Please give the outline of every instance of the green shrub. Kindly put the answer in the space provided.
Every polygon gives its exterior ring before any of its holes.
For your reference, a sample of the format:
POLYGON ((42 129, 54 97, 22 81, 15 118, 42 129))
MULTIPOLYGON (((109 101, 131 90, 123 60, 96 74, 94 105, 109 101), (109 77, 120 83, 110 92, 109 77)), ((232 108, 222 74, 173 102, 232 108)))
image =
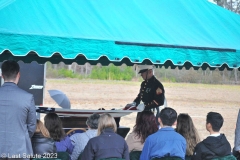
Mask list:
POLYGON ((68 69, 67 65, 57 64, 52 64, 49 62, 47 62, 46 65, 46 77, 49 78, 75 78, 82 79, 87 77, 84 75, 80 75, 82 74, 75 73, 71 70, 68 69))
POLYGON ((75 74, 70 70, 65 69, 62 69, 58 70, 58 72, 59 76, 63 77, 76 78, 77 78, 77 75, 75 74))
POLYGON ((90 75, 90 78, 94 79, 109 80, 132 80, 133 76, 134 76, 134 72, 132 68, 133 67, 123 66, 119 67, 115 66, 112 64, 108 65, 110 66, 106 66, 100 67, 94 66, 90 75))

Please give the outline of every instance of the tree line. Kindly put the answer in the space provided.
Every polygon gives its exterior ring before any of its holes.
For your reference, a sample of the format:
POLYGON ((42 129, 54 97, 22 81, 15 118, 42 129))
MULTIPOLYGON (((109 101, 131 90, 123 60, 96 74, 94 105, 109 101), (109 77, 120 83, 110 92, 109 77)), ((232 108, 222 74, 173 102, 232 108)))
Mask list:
POLYGON ((224 8, 234 12, 238 14, 240 14, 240 0, 212 0, 218 4, 216 5, 218 5, 224 8))
MULTIPOLYGON (((55 64, 47 63, 47 78, 64 78, 68 77, 70 78, 89 79, 112 80, 140 81, 142 81, 141 75, 138 74, 138 69, 136 65, 132 66, 128 66, 124 65, 120 66, 114 66, 112 63, 108 66, 103 66, 100 64, 93 66, 87 63, 84 65, 79 65, 75 63, 71 65, 66 65, 63 63, 55 64)), ((195 71, 192 67, 188 71, 184 68, 180 70, 179 68, 173 69, 163 67, 161 68, 155 68, 154 73, 157 78, 164 82, 175 82, 194 83, 217 84, 235 84, 239 85, 240 83, 239 78, 240 80, 240 72, 236 69, 230 71, 226 70, 220 71, 218 69, 212 70, 207 69, 205 70, 200 69, 195 71)))

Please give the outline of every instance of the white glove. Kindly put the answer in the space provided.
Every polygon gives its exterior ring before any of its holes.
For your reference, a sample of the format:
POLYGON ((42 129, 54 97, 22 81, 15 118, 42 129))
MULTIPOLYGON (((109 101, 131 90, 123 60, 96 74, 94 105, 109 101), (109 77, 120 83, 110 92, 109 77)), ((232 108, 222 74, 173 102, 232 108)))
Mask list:
POLYGON ((127 104, 134 107, 136 106, 136 102, 132 102, 132 103, 127 104))
POLYGON ((140 103, 137 107, 138 110, 143 111, 145 109, 145 105, 142 103, 140 103))

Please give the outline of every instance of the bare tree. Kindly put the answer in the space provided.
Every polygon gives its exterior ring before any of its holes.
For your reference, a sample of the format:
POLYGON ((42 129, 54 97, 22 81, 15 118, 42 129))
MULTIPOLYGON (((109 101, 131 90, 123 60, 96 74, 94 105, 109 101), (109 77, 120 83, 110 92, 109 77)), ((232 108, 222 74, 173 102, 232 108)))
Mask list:
POLYGON ((238 82, 238 77, 237 72, 237 68, 235 68, 234 71, 235 83, 236 85, 238 82))
POLYGON ((222 7, 232 11, 236 13, 240 14, 240 0, 214 0, 215 3, 216 1, 217 5, 222 6, 222 7))

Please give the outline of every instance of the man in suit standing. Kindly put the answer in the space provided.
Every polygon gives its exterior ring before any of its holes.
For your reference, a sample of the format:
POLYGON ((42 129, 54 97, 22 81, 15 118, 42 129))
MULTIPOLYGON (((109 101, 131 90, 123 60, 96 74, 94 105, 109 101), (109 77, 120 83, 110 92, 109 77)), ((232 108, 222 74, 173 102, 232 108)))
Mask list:
POLYGON ((33 152, 31 142, 31 138, 35 132, 36 126, 36 112, 34 100, 33 95, 21 89, 17 86, 20 76, 20 68, 17 62, 8 60, 1 65, 2 76, 4 80, 4 84, 0 88, 0 159, 10 159, 15 158, 28 159, 30 155, 33 155, 33 152))

